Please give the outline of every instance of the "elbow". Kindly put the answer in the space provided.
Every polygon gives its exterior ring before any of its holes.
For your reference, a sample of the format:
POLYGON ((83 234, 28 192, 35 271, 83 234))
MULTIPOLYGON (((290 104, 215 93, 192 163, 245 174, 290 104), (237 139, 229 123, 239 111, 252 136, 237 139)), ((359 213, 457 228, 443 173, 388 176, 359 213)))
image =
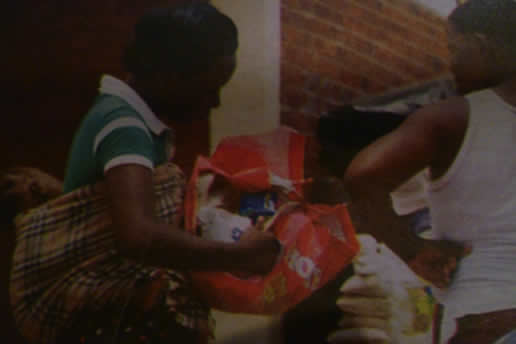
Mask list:
POLYGON ((151 244, 152 235, 146 235, 145 226, 144 224, 139 224, 136 222, 130 223, 118 223, 114 224, 113 228, 115 235, 115 246, 118 252, 123 256, 130 259, 136 259, 141 258, 143 254, 151 244))
POLYGON ((377 199, 384 199, 388 198, 390 193, 395 190, 398 185, 399 187, 399 177, 379 169, 364 165, 361 166, 352 164, 346 171, 343 179, 345 183, 346 187, 349 191, 352 201, 357 201, 377 199))
POLYGON ((360 181, 361 177, 362 174, 360 170, 351 165, 346 170, 343 177, 343 182, 344 180, 345 184, 349 186, 353 184, 356 184, 357 181, 360 181))
POLYGON ((368 190, 371 184, 371 179, 367 177, 366 171, 355 164, 351 164, 346 170, 343 179, 347 189, 349 192, 352 200, 356 200, 360 198, 364 195, 368 193, 368 190))

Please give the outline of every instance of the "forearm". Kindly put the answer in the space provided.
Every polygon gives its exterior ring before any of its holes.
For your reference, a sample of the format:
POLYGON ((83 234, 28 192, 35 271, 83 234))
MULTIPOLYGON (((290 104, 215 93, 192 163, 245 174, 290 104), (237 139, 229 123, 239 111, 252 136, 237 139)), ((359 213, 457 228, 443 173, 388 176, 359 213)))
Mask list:
POLYGON ((245 269, 246 258, 237 245, 233 244, 202 239, 171 225, 154 223, 141 224, 138 232, 142 234, 129 238, 117 237, 122 254, 143 264, 174 269, 211 271, 232 271, 245 269))
POLYGON ((370 193, 365 197, 361 197, 353 199, 349 206, 350 213, 355 227, 358 233, 366 233, 371 235, 379 241, 384 243, 406 262, 409 262, 417 253, 424 243, 424 240, 415 235, 410 229, 408 219, 397 215, 392 208, 389 195, 385 193, 370 193))

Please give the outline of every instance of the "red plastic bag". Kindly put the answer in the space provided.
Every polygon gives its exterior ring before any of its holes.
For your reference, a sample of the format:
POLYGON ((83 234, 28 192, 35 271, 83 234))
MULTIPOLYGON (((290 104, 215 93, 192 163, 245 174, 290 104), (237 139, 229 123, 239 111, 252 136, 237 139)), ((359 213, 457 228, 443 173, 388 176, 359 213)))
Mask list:
POLYGON ((211 306, 220 310, 237 313, 268 314, 282 313, 293 307, 334 278, 343 268, 349 264, 359 248, 347 209, 344 205, 334 206, 307 203, 302 201, 302 188, 295 182, 303 179, 303 172, 305 141, 304 137, 287 128, 281 128, 264 135, 231 137, 221 141, 211 158, 198 158, 186 190, 185 205, 185 222, 188 230, 195 232, 197 225, 197 181, 200 174, 207 172, 213 173, 223 178, 235 188, 248 192, 266 191, 271 188, 270 174, 293 181, 296 189, 290 197, 297 202, 289 203, 276 215, 270 229, 284 247, 278 263, 267 276, 248 279, 240 279, 228 273, 216 272, 192 272, 191 275, 195 289, 211 306))

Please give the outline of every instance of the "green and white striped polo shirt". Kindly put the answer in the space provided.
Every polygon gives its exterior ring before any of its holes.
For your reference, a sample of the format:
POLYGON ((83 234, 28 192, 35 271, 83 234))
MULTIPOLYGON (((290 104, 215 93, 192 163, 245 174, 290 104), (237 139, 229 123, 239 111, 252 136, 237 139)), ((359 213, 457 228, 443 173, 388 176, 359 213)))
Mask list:
POLYGON ((86 185, 94 183, 102 179, 105 172, 113 167, 125 164, 139 164, 152 169, 156 166, 165 162, 170 158, 170 129, 157 118, 141 97, 125 83, 113 77, 106 75, 101 80, 100 93, 91 109, 87 114, 74 138, 69 156, 64 185, 65 193, 86 185))

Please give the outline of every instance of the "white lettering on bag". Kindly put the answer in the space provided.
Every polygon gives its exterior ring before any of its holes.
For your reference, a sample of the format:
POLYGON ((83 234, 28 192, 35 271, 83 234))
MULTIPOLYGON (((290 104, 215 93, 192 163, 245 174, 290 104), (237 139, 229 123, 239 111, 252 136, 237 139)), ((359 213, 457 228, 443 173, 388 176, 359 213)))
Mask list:
POLYGON ((305 287, 313 290, 317 288, 319 284, 320 280, 321 273, 315 264, 312 259, 301 255, 298 250, 292 249, 286 256, 287 264, 290 269, 295 272, 305 281, 305 287))

